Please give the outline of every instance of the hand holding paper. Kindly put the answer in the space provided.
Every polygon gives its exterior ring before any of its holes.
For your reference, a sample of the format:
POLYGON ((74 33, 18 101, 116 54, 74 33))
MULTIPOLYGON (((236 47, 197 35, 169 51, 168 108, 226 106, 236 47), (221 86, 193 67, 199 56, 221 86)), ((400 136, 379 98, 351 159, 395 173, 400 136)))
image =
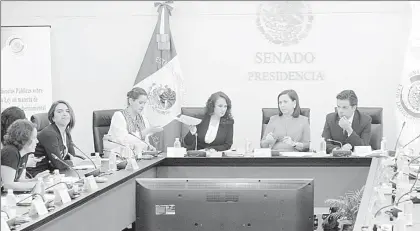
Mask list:
POLYGON ((176 121, 177 120, 180 122, 185 124, 186 125, 191 126, 195 126, 201 123, 201 119, 195 118, 190 116, 182 115, 180 117, 176 117, 176 121))

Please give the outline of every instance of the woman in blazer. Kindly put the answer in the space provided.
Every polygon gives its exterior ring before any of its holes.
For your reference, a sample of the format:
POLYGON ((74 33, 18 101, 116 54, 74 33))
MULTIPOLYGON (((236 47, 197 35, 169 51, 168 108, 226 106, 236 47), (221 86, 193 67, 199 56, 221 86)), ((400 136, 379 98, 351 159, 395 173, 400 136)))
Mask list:
POLYGON ((183 140, 183 146, 190 150, 198 149, 196 150, 207 149, 213 149, 216 151, 223 151, 231 148, 233 141, 233 127, 234 121, 231 114, 231 102, 228 96, 222 92, 216 92, 210 96, 206 104, 206 113, 204 119, 196 126, 191 126, 189 131, 183 140))
POLYGON ((39 162, 32 168, 27 168, 28 173, 33 176, 48 169, 51 173, 54 169, 64 170, 68 168, 62 161, 73 167, 73 162, 83 159, 75 154, 74 146, 71 135, 71 131, 74 127, 75 123, 75 116, 72 108, 66 101, 60 100, 53 103, 48 112, 48 118, 51 124, 44 128, 42 131, 38 133, 38 139, 39 143, 37 145, 34 153, 35 157, 46 157, 39 162), (56 160, 55 156, 60 159, 61 160, 56 160))

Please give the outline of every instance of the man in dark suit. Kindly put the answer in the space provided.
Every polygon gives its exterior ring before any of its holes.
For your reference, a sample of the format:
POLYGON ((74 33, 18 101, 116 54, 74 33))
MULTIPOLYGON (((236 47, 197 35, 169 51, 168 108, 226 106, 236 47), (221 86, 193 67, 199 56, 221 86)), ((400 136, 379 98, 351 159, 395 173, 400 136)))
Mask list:
POLYGON ((326 116, 326 120, 322 136, 327 141, 327 144, 327 153, 331 153, 335 149, 340 149, 339 141, 342 145, 341 150, 353 150, 355 146, 367 146, 370 144, 371 132, 371 123, 372 119, 370 116, 362 114, 357 110, 358 98, 353 90, 345 90, 336 95, 337 103, 337 112, 331 113, 326 116), (333 141, 328 141, 328 139, 335 140, 333 141))

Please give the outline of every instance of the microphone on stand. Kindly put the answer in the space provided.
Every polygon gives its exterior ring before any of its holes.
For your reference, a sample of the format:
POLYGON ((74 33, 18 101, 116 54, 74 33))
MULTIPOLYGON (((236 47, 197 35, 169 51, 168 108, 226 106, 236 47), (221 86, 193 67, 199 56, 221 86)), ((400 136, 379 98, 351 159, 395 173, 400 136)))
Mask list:
POLYGON ((338 150, 332 150, 332 153, 334 157, 347 157, 351 155, 353 153, 349 150, 350 151, 345 150, 341 150, 343 145, 340 141, 338 141, 331 139, 327 139, 327 141, 328 141, 340 144, 340 149, 338 150))
POLYGON ((342 146, 342 142, 331 139, 327 139, 327 141, 328 141, 340 144, 340 149, 341 149, 343 145, 342 146))
POLYGON ((78 172, 71 166, 64 161, 59 158, 58 156, 53 153, 51 153, 52 157, 57 160, 59 161, 68 167, 76 173, 80 181, 81 179, 82 181, 82 179, 78 172))
POLYGON ((195 149, 197 152, 197 143, 198 141, 197 138, 198 140, 197 136, 198 138, 197 133, 196 131, 195 136, 195 149))
POLYGON ((75 142, 71 142, 74 147, 86 157, 88 158, 93 165, 95 169, 94 170, 87 173, 85 173, 85 177, 87 177, 91 175, 95 176, 94 177, 98 176, 101 172, 100 170, 91 158, 85 153, 77 146, 73 143, 75 142))
POLYGON ((133 136, 139 140, 147 145, 149 149, 156 149, 154 147, 145 141, 143 140, 135 134, 131 132, 129 134, 133 136))
POLYGON ((420 133, 419 135, 410 141, 405 145, 402 147, 404 148, 411 144, 412 143, 419 138, 420 138, 420 133))
POLYGON ((396 141, 394 149, 395 151, 397 148, 398 143, 402 134, 402 132, 405 126, 406 122, 407 121, 404 121, 400 130, 400 132, 396 141))
MULTIPOLYGON (((119 153, 109 150, 111 152, 116 153, 114 154, 122 160, 120 163, 117 163, 117 169, 120 170, 125 168, 127 164, 127 160, 124 160, 126 159, 122 157, 119 153)), ((123 147, 127 147, 127 146, 118 142, 108 139, 107 140, 108 142, 116 144, 123 147)))

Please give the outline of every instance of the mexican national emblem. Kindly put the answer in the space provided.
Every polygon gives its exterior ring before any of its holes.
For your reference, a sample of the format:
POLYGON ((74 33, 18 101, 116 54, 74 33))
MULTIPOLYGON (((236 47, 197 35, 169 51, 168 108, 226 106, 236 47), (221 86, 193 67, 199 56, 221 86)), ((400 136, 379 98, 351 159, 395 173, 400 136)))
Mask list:
POLYGON ((149 93, 149 103, 152 108, 156 111, 162 114, 168 114, 170 111, 171 107, 175 104, 176 100, 176 92, 173 90, 167 85, 163 86, 160 84, 153 83, 150 88, 149 93))
POLYGON ((275 44, 286 46, 297 44, 301 40, 307 37, 308 33, 312 26, 313 17, 311 8, 308 4, 302 1, 275 1, 271 2, 261 3, 258 9, 256 23, 258 28, 265 37, 266 39, 275 44))
POLYGON ((397 106, 402 113, 407 117, 411 119, 420 119, 420 71, 416 71, 411 74, 410 81, 410 85, 404 86, 400 85, 397 91, 397 106))

